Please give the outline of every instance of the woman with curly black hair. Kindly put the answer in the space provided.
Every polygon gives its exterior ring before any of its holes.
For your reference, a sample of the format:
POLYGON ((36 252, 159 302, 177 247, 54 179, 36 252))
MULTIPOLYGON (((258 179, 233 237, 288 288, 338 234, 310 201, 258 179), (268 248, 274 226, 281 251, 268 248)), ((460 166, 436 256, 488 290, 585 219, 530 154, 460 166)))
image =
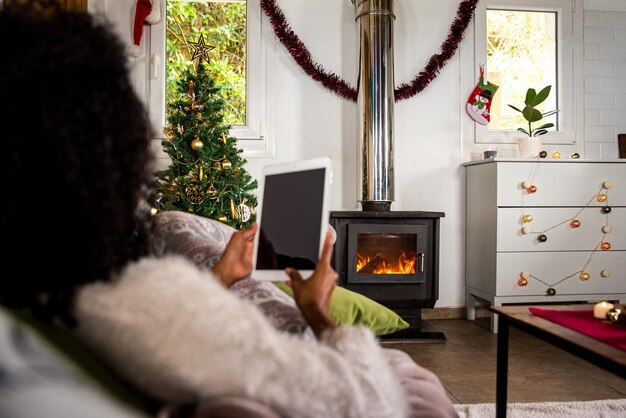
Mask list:
POLYGON ((255 228, 234 234, 223 255, 210 272, 199 268, 186 259, 171 257, 159 259, 146 256, 148 224, 143 203, 150 187, 151 157, 149 149, 149 123, 144 108, 129 82, 123 46, 107 27, 85 14, 49 10, 51 2, 39 1, 39 7, 0 8, 0 116, 1 138, 0 166, 3 181, 0 227, 5 246, 4 261, 22 273, 4 277, 0 285, 0 302, 7 307, 28 312, 40 319, 69 329, 123 377, 160 402, 189 403, 220 395, 247 397, 270 406, 283 417, 403 417, 409 413, 406 379, 401 379, 392 368, 416 370, 411 381, 414 386, 410 414, 424 416, 456 416, 453 407, 437 378, 426 370, 406 366, 410 359, 382 350, 369 329, 336 325, 328 313, 328 304, 337 276, 330 265, 332 245, 329 233, 315 273, 305 282, 295 270, 289 271, 297 305, 319 339, 315 344, 273 328, 260 311, 225 288, 251 272, 250 251, 255 228))

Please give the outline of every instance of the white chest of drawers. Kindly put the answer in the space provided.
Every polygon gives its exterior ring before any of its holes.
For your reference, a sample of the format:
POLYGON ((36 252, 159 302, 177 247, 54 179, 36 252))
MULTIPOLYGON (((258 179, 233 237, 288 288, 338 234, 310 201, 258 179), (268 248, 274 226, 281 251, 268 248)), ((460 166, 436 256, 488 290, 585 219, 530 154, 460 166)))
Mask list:
MULTIPOLYGON (((464 163, 466 170, 466 306, 468 319, 474 319, 476 298, 497 306, 509 303, 548 303, 582 301, 615 300, 626 303, 626 160, 590 160, 554 159, 542 160, 496 159, 464 163), (610 243, 610 249, 604 250, 600 247, 601 242, 610 243), (574 218, 581 224, 574 228, 569 224, 574 218), (530 222, 523 222, 524 214, 533 217, 530 222), (606 201, 598 201, 598 194, 606 195, 606 201), (529 193, 528 184, 537 188, 534 193, 529 193), (542 242, 539 235, 544 235, 546 240, 542 242)), ((492 320, 493 330, 497 324, 492 320)))

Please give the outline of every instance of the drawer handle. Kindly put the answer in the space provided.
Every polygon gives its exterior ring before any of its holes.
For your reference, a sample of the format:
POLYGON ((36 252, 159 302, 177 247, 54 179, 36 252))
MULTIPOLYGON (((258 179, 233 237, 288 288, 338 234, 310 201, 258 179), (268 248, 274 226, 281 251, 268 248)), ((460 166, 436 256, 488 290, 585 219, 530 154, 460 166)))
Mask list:
POLYGON ((417 256, 418 258, 418 262, 419 268, 418 272, 423 273, 424 271, 424 263, 425 257, 424 253, 419 252, 417 256))

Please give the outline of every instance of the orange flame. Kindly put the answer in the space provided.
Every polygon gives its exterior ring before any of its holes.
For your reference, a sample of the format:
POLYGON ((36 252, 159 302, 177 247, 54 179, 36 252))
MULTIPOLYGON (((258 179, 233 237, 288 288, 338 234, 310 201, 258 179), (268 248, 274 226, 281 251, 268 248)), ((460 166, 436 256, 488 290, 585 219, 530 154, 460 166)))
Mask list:
POLYGON ((371 256, 364 256, 357 252, 357 257, 356 270, 358 273, 381 274, 415 274, 416 255, 412 255, 411 257, 407 257, 406 253, 403 251, 397 261, 395 267, 392 262, 388 262, 383 258, 379 254, 373 257, 371 256), (371 271, 363 272, 361 270, 370 263, 375 263, 375 265, 371 271))

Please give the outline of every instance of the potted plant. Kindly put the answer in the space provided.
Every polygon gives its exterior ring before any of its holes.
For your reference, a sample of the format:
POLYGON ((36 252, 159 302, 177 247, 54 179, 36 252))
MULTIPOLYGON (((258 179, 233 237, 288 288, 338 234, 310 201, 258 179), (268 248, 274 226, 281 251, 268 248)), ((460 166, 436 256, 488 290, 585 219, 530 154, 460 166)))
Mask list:
POLYGON ((555 110, 544 112, 539 111, 536 107, 545 101, 549 95, 552 87, 549 84, 538 93, 532 87, 527 90, 525 101, 525 107, 521 110, 511 104, 507 105, 516 111, 521 113, 526 121, 528 121, 528 128, 519 128, 516 130, 527 135, 519 139, 518 144, 521 158, 533 158, 537 156, 540 151, 541 145, 541 139, 539 137, 547 133, 547 129, 553 127, 554 123, 546 123, 533 128, 533 123, 539 122, 546 117, 556 113, 560 110, 555 110))

